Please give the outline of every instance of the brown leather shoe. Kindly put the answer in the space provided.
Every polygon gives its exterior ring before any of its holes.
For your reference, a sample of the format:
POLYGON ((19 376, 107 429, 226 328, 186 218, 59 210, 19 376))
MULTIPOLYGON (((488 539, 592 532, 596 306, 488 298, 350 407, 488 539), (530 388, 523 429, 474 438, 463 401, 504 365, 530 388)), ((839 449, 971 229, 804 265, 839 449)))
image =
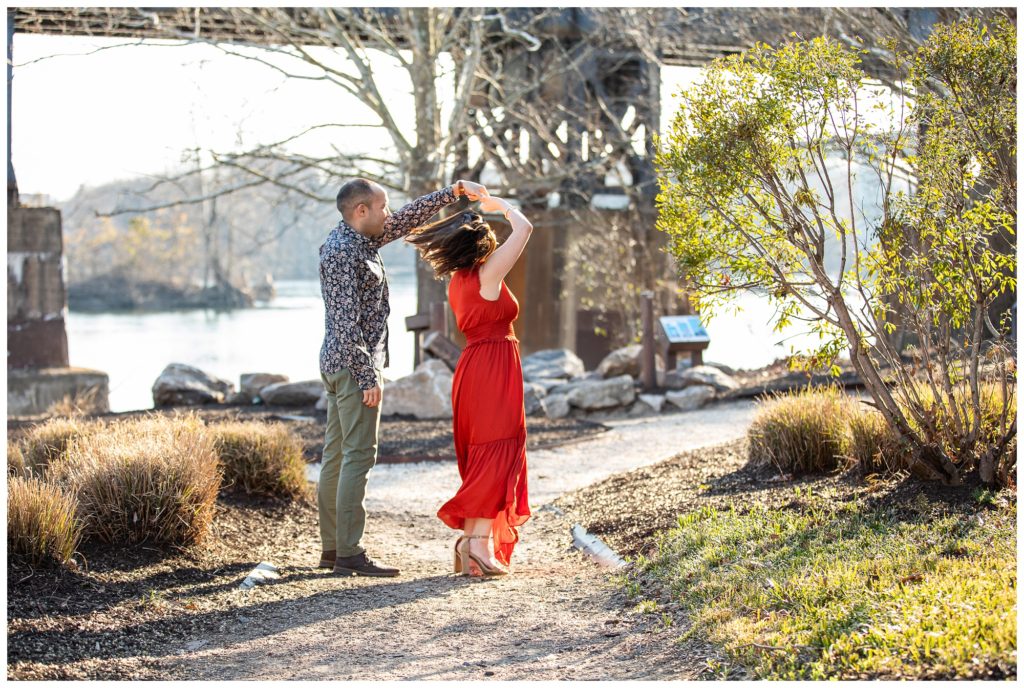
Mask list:
POLYGON ((377 565, 365 553, 349 557, 338 557, 334 562, 333 573, 341 575, 352 576, 393 577, 399 575, 399 569, 377 565))
POLYGON ((318 567, 319 568, 329 569, 334 567, 336 556, 336 550, 330 550, 326 551, 323 551, 321 557, 318 567))

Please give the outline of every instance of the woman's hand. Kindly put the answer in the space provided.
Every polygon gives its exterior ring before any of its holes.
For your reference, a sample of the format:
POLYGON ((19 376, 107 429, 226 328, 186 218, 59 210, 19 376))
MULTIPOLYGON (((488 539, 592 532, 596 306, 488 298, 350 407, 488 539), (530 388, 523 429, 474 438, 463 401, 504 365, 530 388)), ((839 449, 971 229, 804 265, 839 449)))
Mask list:
POLYGON ((507 208, 510 207, 508 202, 498 197, 486 196, 480 200, 480 210, 486 213, 504 213, 507 208))
POLYGON ((489 196, 487 189, 482 185, 474 182, 463 180, 457 180, 454 185, 458 196, 458 189, 462 188, 462 194, 471 201, 476 201, 489 196))

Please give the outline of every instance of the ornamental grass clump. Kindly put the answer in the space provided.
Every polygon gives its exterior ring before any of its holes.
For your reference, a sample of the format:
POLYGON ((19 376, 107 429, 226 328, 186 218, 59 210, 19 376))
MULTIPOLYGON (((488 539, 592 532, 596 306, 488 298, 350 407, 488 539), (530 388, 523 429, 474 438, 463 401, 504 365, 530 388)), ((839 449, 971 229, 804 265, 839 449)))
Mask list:
POLYGON ((750 459, 756 463, 770 463, 783 472, 796 475, 831 471, 839 466, 843 456, 848 455, 850 440, 848 422, 855 410, 854 403, 838 387, 829 387, 818 390, 776 395, 761 405, 748 432, 750 459))
POLYGON ((69 443, 75 439, 92 433, 98 427, 94 424, 70 418, 56 417, 31 428, 21 442, 21 446, 26 470, 40 476, 44 474, 50 464, 65 457, 69 443))
POLYGON ((221 480, 212 438, 199 418, 190 415, 170 418, 152 416, 113 423, 102 432, 72 440, 65 457, 50 467, 52 479, 75 494, 86 536, 111 544, 148 543, 177 546, 188 546, 201 542, 208 533, 221 480))
POLYGON ((849 467, 864 475, 877 474, 887 475, 908 467, 910 460, 906 447, 899 442, 899 438, 892 430, 880 412, 873 409, 862 408, 851 414, 848 421, 849 425, 850 441, 847 458, 849 467))
POLYGON ((282 424, 269 424, 254 422, 223 422, 209 427, 224 476, 224 486, 243 489, 247 494, 254 494, 294 498, 306 495, 308 491, 301 441, 282 424))
POLYGON ((75 498, 57 486, 34 477, 8 477, 8 550, 11 555, 22 558, 31 566, 36 567, 55 564, 62 565, 70 561, 82 537, 82 525, 76 514, 77 507, 75 498))
POLYGON ((24 477, 27 475, 27 469, 24 454, 20 444, 15 441, 8 441, 7 446, 7 471, 9 475, 24 477))

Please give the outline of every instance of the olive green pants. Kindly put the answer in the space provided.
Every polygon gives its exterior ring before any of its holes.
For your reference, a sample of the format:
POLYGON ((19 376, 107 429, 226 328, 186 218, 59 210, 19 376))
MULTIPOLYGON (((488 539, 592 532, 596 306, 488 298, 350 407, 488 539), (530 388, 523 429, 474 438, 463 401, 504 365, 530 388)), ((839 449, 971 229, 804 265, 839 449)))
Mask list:
MULTIPOLYGON (((323 551, 336 550, 337 557, 346 557, 360 554, 365 551, 359 544, 364 531, 366 515, 363 503, 370 468, 374 465, 377 457, 380 407, 370 408, 362 403, 363 393, 348 370, 344 368, 335 374, 320 374, 325 386, 327 399, 327 423, 318 490, 319 524, 323 551)), ((378 383, 382 375, 377 371, 378 383)))

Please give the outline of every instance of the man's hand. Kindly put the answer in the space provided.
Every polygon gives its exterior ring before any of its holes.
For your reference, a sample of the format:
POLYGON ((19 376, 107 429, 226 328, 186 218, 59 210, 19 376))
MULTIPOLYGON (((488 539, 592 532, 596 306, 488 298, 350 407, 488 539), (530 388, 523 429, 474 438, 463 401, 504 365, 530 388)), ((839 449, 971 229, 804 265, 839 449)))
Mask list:
POLYGON ((490 194, 483 185, 477 183, 464 180, 457 180, 454 186, 458 196, 458 190, 461 184, 463 194, 471 201, 477 201, 482 197, 486 197, 490 194))
POLYGON ((371 389, 363 391, 363 404, 371 408, 378 406, 381 403, 382 393, 381 387, 378 385, 371 389))

